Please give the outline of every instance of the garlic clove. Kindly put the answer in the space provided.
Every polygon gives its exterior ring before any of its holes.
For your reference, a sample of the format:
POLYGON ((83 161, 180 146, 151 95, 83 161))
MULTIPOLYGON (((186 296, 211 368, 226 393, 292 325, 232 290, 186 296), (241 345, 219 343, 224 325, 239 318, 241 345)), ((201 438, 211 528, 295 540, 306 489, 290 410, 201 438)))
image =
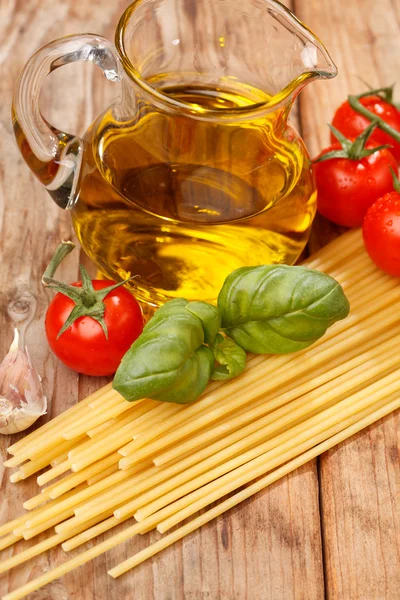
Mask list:
POLYGON ((0 397, 0 429, 7 427, 13 420, 13 406, 8 399, 4 397, 0 397))
POLYGON ((42 415, 46 413, 47 407, 47 400, 43 393, 40 377, 32 364, 27 348, 25 352, 19 348, 19 337, 18 330, 15 330, 14 339, 8 353, 0 365, 0 434, 9 434, 23 431, 29 427, 42 415))

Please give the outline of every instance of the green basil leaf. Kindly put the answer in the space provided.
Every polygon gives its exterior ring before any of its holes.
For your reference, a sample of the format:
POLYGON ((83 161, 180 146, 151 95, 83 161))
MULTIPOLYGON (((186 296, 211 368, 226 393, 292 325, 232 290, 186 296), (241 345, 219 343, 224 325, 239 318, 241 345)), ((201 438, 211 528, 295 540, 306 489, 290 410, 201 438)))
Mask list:
POLYGON ((194 401, 204 390, 209 380, 214 363, 214 357, 210 349, 204 346, 204 332, 202 322, 197 316, 186 310, 187 300, 178 299, 167 303, 159 309, 145 327, 142 334, 133 344, 123 358, 114 378, 113 386, 126 400, 133 401, 146 397, 163 401, 185 403, 194 401))
POLYGON ((240 268, 227 277, 218 298, 218 307, 224 332, 246 351, 258 354, 276 354, 293 352, 307 347, 321 337, 332 324, 348 315, 349 311, 349 303, 339 283, 324 273, 297 266, 291 267, 283 265, 264 265, 264 266, 240 268))
POLYGON ((219 313, 217 307, 205 302, 199 301, 194 301, 186 304, 186 310, 195 315, 201 320, 203 326, 205 343, 209 344, 213 343, 221 327, 219 313))
POLYGON ((246 360, 246 352, 231 339, 229 338, 225 338, 219 333, 212 347, 215 359, 220 365, 215 366, 211 376, 211 380, 227 380, 239 375, 244 371, 246 360))
POLYGON ((187 299, 177 298, 169 301, 159 308, 157 310, 152 317, 147 323, 144 328, 143 333, 147 333, 153 330, 157 330, 159 324, 166 320, 175 315, 181 315, 185 313, 184 308, 188 303, 187 299))
POLYGON ((172 386, 164 390, 158 395, 154 395, 154 399, 166 402, 171 402, 183 404, 187 404, 195 401, 204 391, 209 382, 214 363, 214 357, 212 351, 206 346, 202 344, 185 363, 177 374, 172 386))

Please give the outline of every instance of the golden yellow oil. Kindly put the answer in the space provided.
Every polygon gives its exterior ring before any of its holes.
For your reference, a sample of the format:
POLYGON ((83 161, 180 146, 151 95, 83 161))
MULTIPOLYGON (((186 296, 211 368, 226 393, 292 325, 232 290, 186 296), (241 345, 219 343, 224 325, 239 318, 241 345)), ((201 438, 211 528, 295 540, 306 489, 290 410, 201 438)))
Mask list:
POLYGON ((294 263, 306 243, 315 208, 315 193, 309 159, 302 142, 292 129, 285 126, 288 107, 248 120, 227 118, 224 110, 254 104, 254 97, 265 99, 265 94, 244 86, 240 93, 205 87, 175 86, 161 89, 174 99, 190 103, 196 107, 215 111, 213 118, 201 119, 166 111, 144 100, 138 102, 133 116, 125 120, 108 111, 95 122, 84 137, 83 160, 78 190, 78 199, 72 211, 75 230, 86 252, 106 276, 119 279, 129 273, 137 276, 133 291, 139 300, 156 305, 175 297, 214 301, 227 275, 239 267, 269 263, 294 263))

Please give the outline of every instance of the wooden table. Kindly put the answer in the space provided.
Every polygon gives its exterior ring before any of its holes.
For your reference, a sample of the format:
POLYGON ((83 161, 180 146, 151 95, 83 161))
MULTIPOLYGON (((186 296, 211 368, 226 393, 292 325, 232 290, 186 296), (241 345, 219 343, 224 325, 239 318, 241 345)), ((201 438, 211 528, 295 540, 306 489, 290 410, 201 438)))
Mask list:
MULTIPOLYGON (((110 598, 144 600, 323 600, 397 600, 400 596, 400 414, 394 414, 294 473, 115 582, 105 574, 108 568, 147 545, 157 534, 140 536, 31 596, 41 600, 102 600, 110 598)), ((49 417, 55 416, 105 382, 99 379, 81 377, 63 367, 48 350, 42 322, 51 295, 40 286, 40 275, 59 240, 73 235, 69 215, 57 209, 23 163, 14 143, 9 113, 12 88, 21 67, 38 47, 63 35, 93 30, 112 39, 117 20, 128 0, 23 0, 0 0, 1 117, 0 224, 0 356, 4 356, 10 344, 14 325, 23 331, 50 402, 49 417)), ((293 0, 287 4, 326 43, 341 72, 335 81, 314 83, 299 97, 298 124, 313 156, 328 140, 327 126, 337 105, 351 92, 363 91, 362 79, 375 87, 390 84, 400 77, 400 0, 293 0)), ((81 133, 113 96, 114 88, 102 79, 100 72, 89 65, 75 64, 56 72, 48 79, 43 94, 44 113, 57 127, 81 133)), ((0 523, 19 515, 23 500, 36 492, 35 480, 11 485, 0 464, 0 523)), ((10 573, 0 576, 0 594, 16 587, 67 558, 59 548, 10 573)), ((77 279, 78 252, 59 271, 66 281, 77 279)), ((327 234, 326 223, 314 233, 314 242, 327 234)), ((0 439, 0 456, 5 456, 9 439, 0 439)))

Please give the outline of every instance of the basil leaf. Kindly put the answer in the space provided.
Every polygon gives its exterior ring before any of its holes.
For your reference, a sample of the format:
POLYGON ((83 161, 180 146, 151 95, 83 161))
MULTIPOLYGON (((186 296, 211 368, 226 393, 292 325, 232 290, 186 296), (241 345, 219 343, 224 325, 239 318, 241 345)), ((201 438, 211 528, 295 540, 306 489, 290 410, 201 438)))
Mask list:
POLYGON ((271 265, 239 268, 228 276, 218 297, 218 307, 224 332, 246 351, 258 354, 276 354, 293 352, 307 347, 321 337, 332 324, 348 315, 349 311, 349 303, 339 283, 325 274, 299 266, 271 265))
POLYGON ((176 299, 167 303, 156 312, 154 316, 145 327, 141 335, 133 344, 123 358, 114 378, 113 386, 126 400, 133 401, 146 397, 158 400, 185 403, 194 401, 204 390, 209 380, 214 364, 214 355, 204 344, 204 331, 202 322, 197 316, 186 310, 187 300, 176 299))
POLYGON ((194 301, 186 304, 186 310, 195 315, 202 321, 205 343, 209 344, 213 343, 220 329, 220 319, 218 309, 214 306, 205 302, 199 301, 194 301))
POLYGON ((180 315, 184 314, 184 309, 188 303, 188 301, 182 298, 177 298, 169 301, 159 308, 145 326, 142 334, 149 332, 154 329, 157 330, 159 324, 167 319, 176 315, 180 315))
POLYGON ((153 398, 161 401, 187 404, 196 400, 204 391, 209 382, 214 362, 214 356, 210 349, 206 346, 202 344, 185 363, 176 375, 173 385, 169 388, 165 389, 158 395, 154 395, 153 398))
POLYGON ((215 359, 220 365, 215 366, 211 376, 211 380, 227 380, 239 375, 244 371, 246 360, 246 352, 231 339, 229 338, 225 338, 219 333, 212 347, 215 359))

